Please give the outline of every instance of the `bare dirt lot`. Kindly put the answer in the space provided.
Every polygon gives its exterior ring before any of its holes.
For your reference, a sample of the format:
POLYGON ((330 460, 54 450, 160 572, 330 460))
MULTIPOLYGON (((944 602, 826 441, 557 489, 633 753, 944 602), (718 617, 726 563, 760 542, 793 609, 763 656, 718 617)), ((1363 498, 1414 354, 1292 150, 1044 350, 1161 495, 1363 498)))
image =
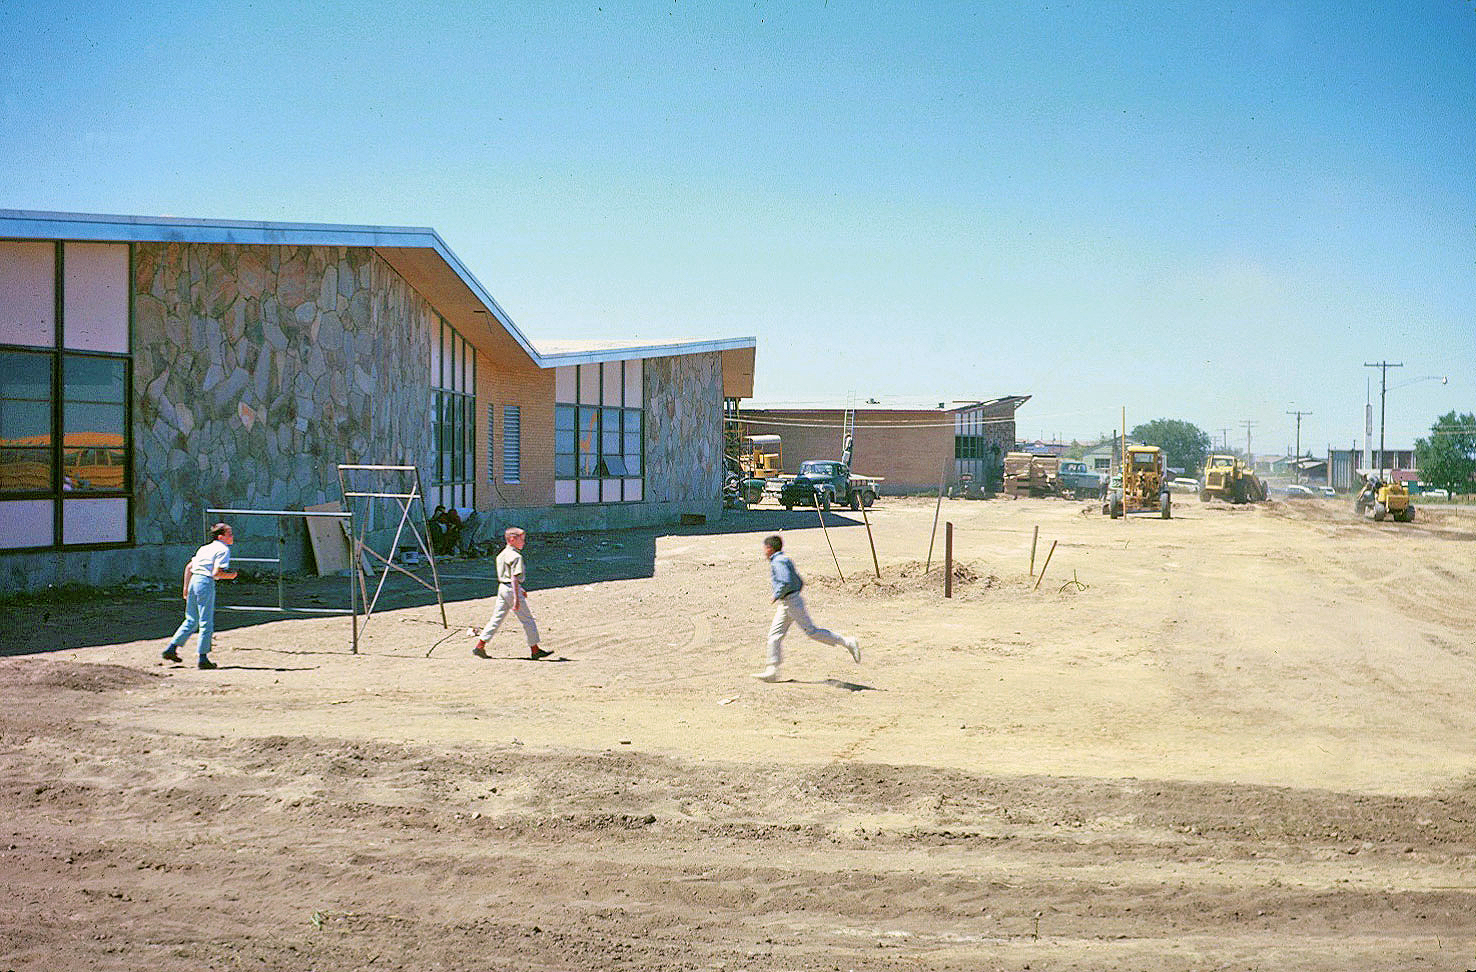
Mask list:
MULTIPOLYGON (((435 607, 413 606, 375 615, 353 657, 345 618, 279 622, 223 614, 214 673, 161 664, 157 654, 180 616, 170 592, 0 607, 0 970, 615 969, 1476 970, 1476 512, 1446 508, 1406 525, 1355 520, 1342 500, 1237 508, 1188 500, 1171 520, 1109 521, 1089 505, 1056 500, 944 501, 942 517, 955 523, 956 598, 942 600, 940 571, 923 576, 933 502, 886 499, 870 512, 884 579, 877 581, 858 514, 829 517, 842 583, 813 511, 735 513, 718 526, 530 540, 532 602, 556 661, 527 662, 517 626, 500 631, 485 662, 441 629, 435 607), (791 633, 784 683, 756 683, 770 610, 760 537, 782 525, 817 621, 861 638, 864 662, 791 633), (1039 562, 1059 543, 1038 591, 1029 575, 1031 530, 1039 526, 1039 562)), ((447 562, 452 630, 486 620, 491 562, 447 562)), ((221 585, 222 602, 275 599, 275 585, 221 585)), ((342 581, 293 594, 341 602, 342 581)))

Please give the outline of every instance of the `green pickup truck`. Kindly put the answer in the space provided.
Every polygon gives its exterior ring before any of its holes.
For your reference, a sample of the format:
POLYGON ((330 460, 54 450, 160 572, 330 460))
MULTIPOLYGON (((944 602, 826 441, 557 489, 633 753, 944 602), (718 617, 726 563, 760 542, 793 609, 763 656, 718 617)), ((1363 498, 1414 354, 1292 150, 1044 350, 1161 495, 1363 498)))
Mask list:
POLYGON ((834 505, 845 505, 854 510, 871 507, 877 498, 879 478, 852 475, 848 466, 843 462, 828 460, 807 460, 801 464, 797 476, 782 485, 779 500, 787 510, 799 506, 816 506, 827 511, 834 505))

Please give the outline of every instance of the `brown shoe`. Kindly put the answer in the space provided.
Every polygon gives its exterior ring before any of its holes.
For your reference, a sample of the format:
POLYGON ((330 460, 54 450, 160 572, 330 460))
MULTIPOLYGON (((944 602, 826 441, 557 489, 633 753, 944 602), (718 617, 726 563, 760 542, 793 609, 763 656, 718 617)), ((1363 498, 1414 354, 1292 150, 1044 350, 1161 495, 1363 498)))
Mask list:
POLYGON ((471 653, 476 657, 484 659, 488 659, 490 657, 481 645, 478 645, 473 648, 471 653))
POLYGON ((530 647, 530 657, 534 660, 538 660, 549 656, 553 654, 553 652, 549 650, 544 650, 536 646, 530 647))

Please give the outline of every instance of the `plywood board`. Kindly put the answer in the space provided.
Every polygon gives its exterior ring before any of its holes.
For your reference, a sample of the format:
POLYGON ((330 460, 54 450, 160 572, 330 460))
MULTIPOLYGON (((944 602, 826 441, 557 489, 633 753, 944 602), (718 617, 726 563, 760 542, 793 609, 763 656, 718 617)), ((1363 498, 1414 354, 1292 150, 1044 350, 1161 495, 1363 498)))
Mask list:
MULTIPOLYGON (((348 521, 333 518, 317 517, 306 517, 307 527, 319 576, 333 575, 350 567, 351 559, 348 539, 345 527, 348 521)), ((303 508, 310 512, 342 512, 341 503, 332 502, 303 508)))

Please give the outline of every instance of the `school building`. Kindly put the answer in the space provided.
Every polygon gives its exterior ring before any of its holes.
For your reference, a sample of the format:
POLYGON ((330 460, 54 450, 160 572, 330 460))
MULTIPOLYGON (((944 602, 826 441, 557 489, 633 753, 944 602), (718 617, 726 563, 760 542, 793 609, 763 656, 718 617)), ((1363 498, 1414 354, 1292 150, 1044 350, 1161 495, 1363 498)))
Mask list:
MULTIPOLYGON (((886 496, 938 490, 941 482, 947 487, 960 485, 966 475, 975 484, 993 483, 1003 471, 1003 456, 1015 447, 1016 410, 1032 396, 1017 395, 930 409, 900 409, 858 406, 852 412, 854 425, 852 471, 859 475, 883 477, 880 490, 886 496)), ((784 408, 744 408, 730 417, 745 435, 773 434, 780 436, 783 472, 793 474, 806 459, 840 459, 846 421, 846 409, 784 408)))
POLYGON ((105 584, 133 577, 177 577, 181 562, 199 543, 204 508, 299 509, 339 499, 338 463, 406 464, 419 467, 428 504, 516 513, 518 523, 539 530, 595 529, 669 522, 685 514, 721 517, 724 403, 752 396, 756 340, 744 337, 663 344, 534 345, 432 229, 0 211, 0 592, 70 582, 105 584))

